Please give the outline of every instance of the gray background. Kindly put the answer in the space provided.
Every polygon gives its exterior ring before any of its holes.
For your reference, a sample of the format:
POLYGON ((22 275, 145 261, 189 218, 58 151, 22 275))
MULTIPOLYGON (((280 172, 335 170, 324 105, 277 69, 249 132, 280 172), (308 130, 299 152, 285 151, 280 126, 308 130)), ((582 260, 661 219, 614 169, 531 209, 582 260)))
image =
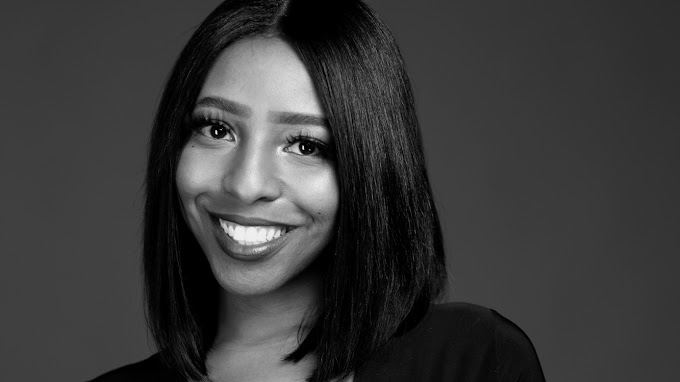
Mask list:
MULTIPOLYGON (((471 301, 495 308, 524 328, 535 344, 549 381, 627 381, 676 379, 680 357, 678 259, 680 252, 679 61, 677 33, 678 3, 566 2, 521 2, 401 1, 371 0, 398 38, 413 80, 435 194, 442 217, 453 280, 451 299, 471 301)), ((177 54, 194 28, 219 1, 65 1, 4 2, 0 7, 0 81, 1 245, 0 381, 80 381, 151 354, 143 319, 139 268, 143 171, 147 134, 163 82, 177 54)))

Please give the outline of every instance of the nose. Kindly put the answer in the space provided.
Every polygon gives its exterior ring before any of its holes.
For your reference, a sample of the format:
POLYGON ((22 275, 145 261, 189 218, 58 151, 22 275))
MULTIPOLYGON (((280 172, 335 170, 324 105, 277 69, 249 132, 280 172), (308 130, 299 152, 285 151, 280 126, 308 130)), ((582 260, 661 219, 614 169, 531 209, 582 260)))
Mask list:
POLYGON ((262 145, 252 141, 244 142, 235 149, 226 164, 222 185, 224 192, 246 204, 251 204, 261 201, 271 201, 277 199, 280 195, 281 188, 276 173, 275 152, 270 152, 262 145))

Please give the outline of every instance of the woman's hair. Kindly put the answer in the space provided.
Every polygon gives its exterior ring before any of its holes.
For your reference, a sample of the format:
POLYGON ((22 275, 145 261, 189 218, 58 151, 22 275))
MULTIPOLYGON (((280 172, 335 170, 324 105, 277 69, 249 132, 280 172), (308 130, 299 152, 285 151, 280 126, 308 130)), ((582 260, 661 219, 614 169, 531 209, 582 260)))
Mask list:
POLYGON ((228 0, 216 8, 197 29, 181 53, 170 75, 160 101, 150 139, 146 186, 143 263, 145 276, 147 319, 161 357, 170 368, 187 379, 202 380, 207 374, 205 359, 216 334, 219 287, 197 242, 183 219, 175 179, 179 156, 190 134, 185 124, 207 75, 218 55, 233 42, 250 36, 273 36, 287 42, 297 53, 309 72, 334 138, 335 163, 340 194, 335 239, 323 254, 323 292, 309 331, 299 346, 286 360, 294 363, 310 353, 316 357, 316 365, 309 381, 324 381, 348 375, 395 336, 416 324, 442 290, 446 280, 445 259, 440 226, 430 188, 411 89, 397 45, 387 28, 367 6, 358 0, 228 0))

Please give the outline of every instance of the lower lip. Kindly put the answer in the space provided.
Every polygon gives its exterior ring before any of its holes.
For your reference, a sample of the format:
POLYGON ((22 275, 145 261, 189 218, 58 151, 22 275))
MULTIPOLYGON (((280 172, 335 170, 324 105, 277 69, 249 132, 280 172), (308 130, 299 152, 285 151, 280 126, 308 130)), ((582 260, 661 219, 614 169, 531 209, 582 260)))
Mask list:
POLYGON ((248 245, 240 244, 227 234, 222 228, 217 218, 212 217, 213 225, 218 244, 223 251, 229 256, 237 260, 246 261, 257 261, 269 257, 279 249, 287 239, 291 231, 279 237, 260 244, 248 245))

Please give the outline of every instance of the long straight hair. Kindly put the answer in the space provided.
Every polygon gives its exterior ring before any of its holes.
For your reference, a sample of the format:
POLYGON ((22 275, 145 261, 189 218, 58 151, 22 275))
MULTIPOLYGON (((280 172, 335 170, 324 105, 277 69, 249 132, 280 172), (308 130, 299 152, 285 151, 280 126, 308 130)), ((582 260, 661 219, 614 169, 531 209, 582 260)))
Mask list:
POLYGON ((403 333, 420 320, 445 285, 446 275, 442 235, 429 183, 411 88, 398 47, 388 29, 368 7, 359 0, 318 1, 310 0, 228 0, 216 8, 196 30, 176 61, 161 98, 150 138, 144 220, 144 264, 147 320, 162 359, 178 376, 194 380, 206 379, 205 359, 216 334, 218 285, 198 244, 183 219, 175 182, 175 175, 180 153, 188 138, 188 129, 182 128, 193 107, 208 72, 221 52, 236 40, 259 35, 277 37, 287 42, 297 53, 309 72, 334 137, 335 162, 340 194, 336 238, 323 256, 323 293, 312 327, 299 346, 286 360, 295 363, 309 354, 315 357, 317 363, 308 381, 325 381, 346 376, 357 370, 392 338, 403 333))

